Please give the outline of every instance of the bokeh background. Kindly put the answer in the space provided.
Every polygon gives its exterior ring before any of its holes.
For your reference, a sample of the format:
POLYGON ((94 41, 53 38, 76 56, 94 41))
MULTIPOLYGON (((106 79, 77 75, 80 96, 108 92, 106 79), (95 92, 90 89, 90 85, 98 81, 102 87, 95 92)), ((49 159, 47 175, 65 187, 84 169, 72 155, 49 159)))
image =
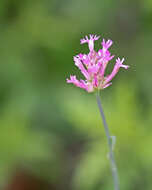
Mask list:
MULTIPOLYGON (((0 7, 0 189, 5 190, 107 190, 114 189, 107 155, 107 146, 104 132, 94 94, 89 94, 84 91, 66 83, 66 78, 75 73, 80 77, 82 77, 73 62, 73 56, 81 52, 88 52, 87 45, 80 46, 79 41, 85 35, 92 33, 114 41, 111 51, 116 56, 125 57, 126 63, 131 68, 127 71, 122 69, 113 81, 113 85, 101 92, 101 98, 111 133, 117 137, 115 152, 120 177, 121 189, 126 190, 152 190, 152 184, 152 100, 152 62, 152 0, 146 0, 141 1, 137 0, 48 0, 0 0, 0 7)), ((113 60, 107 73, 112 69, 114 62, 113 60)), ((96 43, 97 49, 100 43, 96 43)))

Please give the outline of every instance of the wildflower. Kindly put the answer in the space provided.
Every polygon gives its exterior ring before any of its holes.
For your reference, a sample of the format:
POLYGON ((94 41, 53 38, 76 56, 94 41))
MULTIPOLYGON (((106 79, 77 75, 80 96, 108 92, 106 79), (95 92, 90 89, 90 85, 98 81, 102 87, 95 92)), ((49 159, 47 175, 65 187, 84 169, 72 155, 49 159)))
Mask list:
POLYGON ((119 58, 116 59, 116 62, 112 72, 107 76, 103 76, 105 75, 105 71, 108 64, 114 57, 109 51, 109 49, 113 43, 112 40, 107 40, 106 42, 104 38, 101 44, 103 49, 99 49, 97 53, 94 49, 94 42, 100 38, 100 36, 93 35, 89 35, 82 39, 80 41, 81 44, 88 43, 89 50, 89 54, 81 54, 81 53, 75 56, 74 57, 74 61, 76 66, 78 67, 85 78, 85 80, 77 80, 76 76, 70 76, 70 79, 67 79, 67 83, 72 83, 76 86, 84 89, 89 92, 93 92, 96 90, 100 90, 106 88, 112 84, 111 81, 117 73, 119 71, 120 67, 127 69, 129 68, 129 66, 123 64, 124 60, 124 57, 122 60, 119 58))

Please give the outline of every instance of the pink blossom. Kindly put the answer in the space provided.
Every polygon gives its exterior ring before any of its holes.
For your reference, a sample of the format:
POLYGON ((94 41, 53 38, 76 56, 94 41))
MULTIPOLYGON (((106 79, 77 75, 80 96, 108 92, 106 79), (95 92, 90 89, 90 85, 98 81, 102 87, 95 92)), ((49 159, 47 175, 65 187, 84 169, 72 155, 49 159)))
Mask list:
POLYGON ((70 79, 67 79, 67 83, 72 83, 76 86, 84 89, 89 92, 93 92, 96 90, 98 90, 106 88, 112 84, 111 81, 115 75, 116 75, 120 68, 121 67, 128 69, 129 67, 128 65, 124 65, 123 62, 124 62, 124 58, 122 58, 122 60, 119 58, 116 59, 116 62, 112 72, 109 75, 105 76, 105 71, 108 64, 114 57, 109 51, 109 49, 113 43, 112 40, 107 40, 106 42, 104 38, 101 44, 102 46, 101 50, 100 48, 97 52, 94 49, 94 41, 98 40, 100 36, 92 35, 90 33, 89 37, 85 35, 85 38, 81 39, 80 42, 81 44, 88 43, 88 45, 90 52, 87 54, 81 54, 81 53, 75 56, 74 57, 74 61, 76 66, 78 67, 85 78, 85 80, 77 80, 76 76, 70 76, 70 79))

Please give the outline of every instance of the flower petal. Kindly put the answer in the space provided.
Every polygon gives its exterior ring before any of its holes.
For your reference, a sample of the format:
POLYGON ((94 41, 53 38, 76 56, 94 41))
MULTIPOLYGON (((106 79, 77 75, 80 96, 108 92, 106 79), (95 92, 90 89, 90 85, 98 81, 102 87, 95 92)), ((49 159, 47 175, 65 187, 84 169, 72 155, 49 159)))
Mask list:
POLYGON ((113 41, 109 39, 108 39, 106 42, 104 38, 102 42, 103 43, 101 43, 103 47, 103 51, 104 49, 105 51, 110 48, 110 47, 113 43, 113 41))
POLYGON ((103 86, 103 90, 104 89, 110 86, 111 85, 112 85, 111 81, 110 83, 107 83, 107 84, 103 86))
POLYGON ((90 39, 89 40, 88 36, 84 36, 86 37, 80 40, 80 42, 81 44, 88 43, 89 48, 90 52, 94 50, 94 41, 99 39, 100 37, 101 36, 91 35, 92 34, 89 35, 90 39))
POLYGON ((120 67, 122 67, 126 69, 130 68, 129 67, 128 65, 124 65, 122 64, 124 61, 124 57, 121 61, 120 58, 119 58, 115 60, 117 61, 116 62, 112 72, 109 76, 106 77, 105 84, 109 83, 117 73, 119 71, 120 67))
POLYGON ((67 79, 67 83, 72 83, 76 86, 84 89, 87 90, 87 85, 84 80, 79 80, 81 81, 77 80, 77 79, 75 75, 74 76, 70 76, 70 79, 67 79))
POLYGON ((89 79, 90 78, 89 74, 83 65, 81 61, 78 56, 74 56, 74 61, 76 66, 80 69, 81 73, 85 76, 86 79, 89 79))

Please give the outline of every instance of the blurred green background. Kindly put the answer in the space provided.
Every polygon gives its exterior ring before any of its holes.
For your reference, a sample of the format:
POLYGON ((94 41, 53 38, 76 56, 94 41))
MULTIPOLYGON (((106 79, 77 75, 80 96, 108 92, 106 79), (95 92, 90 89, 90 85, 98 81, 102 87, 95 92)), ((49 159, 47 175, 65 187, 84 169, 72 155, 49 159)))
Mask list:
POLYGON ((87 45, 80 46, 79 41, 85 35, 92 33, 114 41, 111 52, 120 57, 125 57, 125 64, 130 65, 130 69, 126 71, 122 69, 113 80, 113 85, 101 92, 101 98, 111 133, 117 136, 117 141, 115 151, 116 159, 119 170, 121 189, 126 190, 152 190, 152 184, 152 112, 152 79, 151 75, 152 69, 152 44, 152 0, 146 0, 142 1, 136 0, 55 0, 0 0, 0 7, 0 189, 7 190, 100 190, 112 190, 113 186, 111 174, 107 157, 107 147, 105 135, 96 102, 94 94, 89 94, 82 90, 66 83, 66 78, 75 73, 82 77, 73 62, 73 56, 81 52, 88 52, 87 45))

